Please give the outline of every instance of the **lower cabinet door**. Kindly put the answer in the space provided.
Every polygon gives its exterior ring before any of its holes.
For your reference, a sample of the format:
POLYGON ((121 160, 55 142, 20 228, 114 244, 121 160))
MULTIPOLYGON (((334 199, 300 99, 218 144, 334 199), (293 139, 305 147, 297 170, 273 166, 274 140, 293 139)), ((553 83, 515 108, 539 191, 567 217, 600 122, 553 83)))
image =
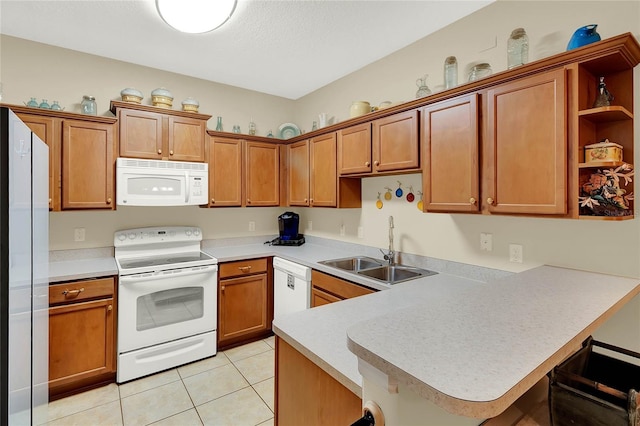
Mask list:
POLYGON ((344 299, 340 298, 328 293, 323 291, 320 289, 313 287, 312 290, 312 294, 311 307, 315 307, 344 300, 344 299))
POLYGON ((114 327, 115 315, 113 298, 76 303, 49 308, 49 384, 51 393, 53 388, 66 385, 106 374, 115 373, 115 338, 114 327))
POLYGON ((250 276, 221 280, 219 290, 220 307, 219 312, 219 344, 223 345, 250 335, 263 333, 270 329, 270 322, 268 318, 268 283, 267 274, 259 274, 250 276))

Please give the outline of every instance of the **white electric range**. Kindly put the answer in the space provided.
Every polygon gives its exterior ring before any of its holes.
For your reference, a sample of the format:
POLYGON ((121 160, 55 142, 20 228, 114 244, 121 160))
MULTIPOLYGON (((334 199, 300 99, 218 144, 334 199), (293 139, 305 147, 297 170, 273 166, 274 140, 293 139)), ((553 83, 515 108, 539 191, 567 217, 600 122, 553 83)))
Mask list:
POLYGON ((216 353, 217 289, 217 260, 200 250, 202 235, 200 228, 194 227, 172 226, 140 228, 117 231, 114 236, 115 258, 119 271, 118 301, 117 372, 117 382, 120 383, 217 354, 216 353))

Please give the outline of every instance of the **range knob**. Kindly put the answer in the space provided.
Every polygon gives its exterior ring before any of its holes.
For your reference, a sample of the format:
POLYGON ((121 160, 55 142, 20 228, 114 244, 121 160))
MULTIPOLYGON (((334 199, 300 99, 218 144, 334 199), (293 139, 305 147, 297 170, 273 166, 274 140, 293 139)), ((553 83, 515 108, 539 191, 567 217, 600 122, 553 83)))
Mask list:
POLYGON ((119 241, 123 241, 126 240, 127 237, 126 236, 124 233, 122 233, 118 235, 118 239, 119 241))
POLYGON ((199 236, 200 234, 200 230, 198 229, 194 229, 193 232, 194 236, 199 236))
POLYGON ((136 234, 132 232, 127 235, 130 240, 132 240, 136 238, 136 234))
POLYGON ((191 236, 191 232, 192 234, 191 230, 187 229, 185 232, 185 233, 187 237, 191 236))

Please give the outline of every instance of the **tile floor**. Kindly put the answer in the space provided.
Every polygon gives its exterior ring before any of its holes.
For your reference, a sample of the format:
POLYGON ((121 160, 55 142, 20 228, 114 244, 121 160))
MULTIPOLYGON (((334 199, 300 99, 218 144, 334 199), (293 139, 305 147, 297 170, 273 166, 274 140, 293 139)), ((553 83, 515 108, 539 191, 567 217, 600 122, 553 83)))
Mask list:
POLYGON ((113 384, 49 403, 49 425, 136 425, 181 425, 265 426, 274 424, 274 353, 275 341, 273 337, 221 352, 213 357, 120 385, 113 384))

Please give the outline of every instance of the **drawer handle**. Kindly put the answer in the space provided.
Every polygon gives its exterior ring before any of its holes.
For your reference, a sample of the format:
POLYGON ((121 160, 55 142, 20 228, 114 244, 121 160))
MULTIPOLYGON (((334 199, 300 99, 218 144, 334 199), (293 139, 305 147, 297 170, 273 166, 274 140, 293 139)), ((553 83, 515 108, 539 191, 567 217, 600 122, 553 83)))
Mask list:
POLYGON ((243 272, 249 272, 251 270, 252 266, 248 265, 250 266, 242 266, 238 267, 239 270, 243 272))
POLYGON ((82 292, 86 289, 82 288, 79 288, 81 289, 69 290, 65 290, 61 293, 66 297, 76 297, 82 292))

